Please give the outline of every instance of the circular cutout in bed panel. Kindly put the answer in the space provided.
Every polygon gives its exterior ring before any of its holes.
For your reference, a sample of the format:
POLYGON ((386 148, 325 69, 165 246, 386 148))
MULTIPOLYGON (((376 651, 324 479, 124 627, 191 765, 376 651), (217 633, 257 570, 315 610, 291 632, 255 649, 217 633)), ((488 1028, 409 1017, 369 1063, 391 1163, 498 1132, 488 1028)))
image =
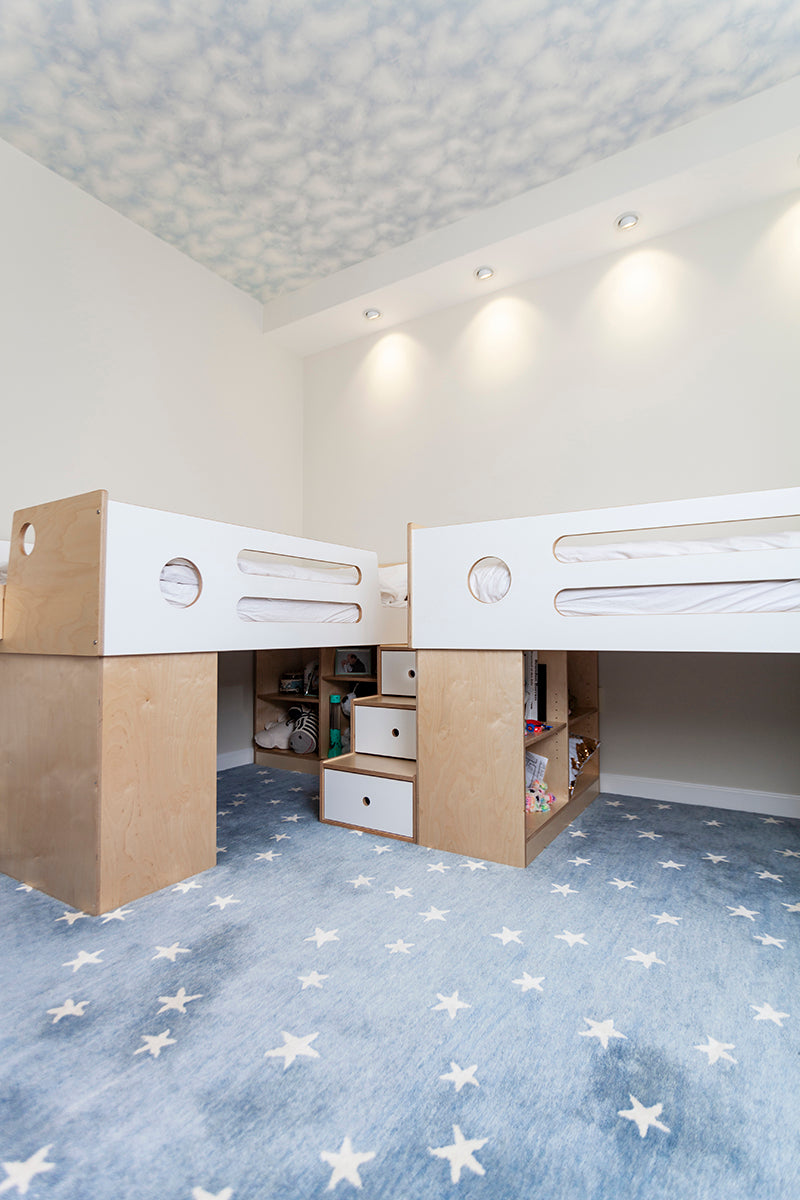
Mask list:
POLYGON ((511 585, 511 573, 507 564, 501 559, 495 556, 487 556, 477 561, 470 570, 468 578, 468 583, 471 594, 481 603, 490 604, 497 603, 507 595, 511 585))
POLYGON ((166 602, 175 607, 187 608, 194 604, 199 597, 202 589, 202 576, 195 564, 184 558, 174 558, 166 563, 161 569, 159 584, 162 595, 166 602))
POLYGON ((26 556, 31 554, 35 545, 35 530, 33 524, 27 523, 20 528, 20 539, 23 552, 26 556))

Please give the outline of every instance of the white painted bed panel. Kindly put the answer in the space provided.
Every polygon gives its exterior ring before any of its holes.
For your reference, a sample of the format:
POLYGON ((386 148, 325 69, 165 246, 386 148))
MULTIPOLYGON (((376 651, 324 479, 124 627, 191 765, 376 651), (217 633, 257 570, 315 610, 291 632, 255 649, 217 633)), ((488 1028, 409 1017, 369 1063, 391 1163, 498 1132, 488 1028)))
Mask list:
POLYGON ((800 487, 781 490, 426 529, 412 529, 412 645, 416 648, 557 649, 705 651, 800 652, 800 613, 720 614, 653 616, 560 615, 554 599, 562 589, 680 583, 800 578, 800 550, 772 550, 584 563, 559 563, 553 549, 559 537, 651 529, 655 538, 665 528, 796 515, 800 510, 800 487), (483 604, 472 596, 467 583, 471 567, 483 557, 499 557, 507 563, 513 579, 508 594, 496 604, 483 604))
POLYGON ((173 653, 378 643, 382 634, 376 555, 372 552, 140 507, 108 500, 105 577, 105 655, 173 653), (356 623, 330 622, 243 622, 235 610, 241 596, 313 599, 361 605, 361 620, 356 623), (324 583, 245 574, 238 569, 237 556, 245 549, 359 567, 362 576, 359 584, 324 583), (160 591, 159 578, 162 567, 173 558, 187 558, 200 570, 203 591, 195 603, 185 609, 168 604, 160 591))

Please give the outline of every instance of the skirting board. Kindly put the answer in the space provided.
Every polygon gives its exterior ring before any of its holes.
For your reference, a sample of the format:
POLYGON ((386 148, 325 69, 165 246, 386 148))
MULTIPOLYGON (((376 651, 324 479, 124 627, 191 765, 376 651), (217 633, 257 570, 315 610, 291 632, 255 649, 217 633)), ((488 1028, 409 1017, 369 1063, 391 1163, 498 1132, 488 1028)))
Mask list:
POLYGON ((800 795, 754 791, 750 790, 614 774, 601 772, 600 783, 601 792, 611 794, 649 799, 659 801, 704 806, 800 819, 800 795))
POLYGON ((252 748, 247 747, 237 750, 223 753, 217 755, 217 772, 244 765, 252 764, 254 760, 254 754, 252 748))

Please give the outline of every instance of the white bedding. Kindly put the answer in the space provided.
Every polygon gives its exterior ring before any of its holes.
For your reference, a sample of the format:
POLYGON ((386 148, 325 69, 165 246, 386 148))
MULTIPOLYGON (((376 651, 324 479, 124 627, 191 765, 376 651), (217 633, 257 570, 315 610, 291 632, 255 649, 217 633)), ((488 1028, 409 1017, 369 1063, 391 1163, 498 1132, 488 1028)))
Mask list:
MULTIPOLYGON (((800 580, 777 580, 773 581, 659 585, 566 590, 558 596, 557 610, 564 615, 672 615, 698 613, 783 612, 800 610, 800 580)), ((800 549, 800 532, 785 531, 771 534, 739 536, 721 539, 638 541, 592 545, 558 545, 556 554, 564 562, 594 562, 775 549, 800 549)), ((510 575, 505 565, 494 560, 487 566, 478 564, 470 576, 470 587, 477 598, 486 604, 496 603, 509 591, 510 575)))

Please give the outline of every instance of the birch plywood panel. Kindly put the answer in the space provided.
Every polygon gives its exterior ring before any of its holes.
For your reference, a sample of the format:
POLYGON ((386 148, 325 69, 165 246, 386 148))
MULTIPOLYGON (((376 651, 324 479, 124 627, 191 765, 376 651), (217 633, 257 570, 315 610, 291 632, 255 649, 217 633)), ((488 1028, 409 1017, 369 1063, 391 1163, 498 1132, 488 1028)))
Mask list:
POLYGON ((97 912, 99 704, 100 660, 88 658, 35 656, 10 654, 0 656, 0 871, 86 912, 97 912))
POLYGON ((216 857, 216 749, 217 661, 215 653, 104 658, 102 707, 103 727, 101 772, 102 800, 99 843, 101 911, 107 911, 215 865, 216 857))
POLYGON ((525 866, 525 845, 522 653, 518 651, 419 650, 417 658, 418 714, 418 842, 431 847, 517 866, 525 866))
POLYGON ((3 633, 0 650, 33 654, 97 655, 102 653, 102 631, 104 559, 104 530, 107 507, 107 493, 99 491, 21 510, 14 515, 3 633), (27 554, 23 547, 26 530, 33 533, 33 548, 27 554))

